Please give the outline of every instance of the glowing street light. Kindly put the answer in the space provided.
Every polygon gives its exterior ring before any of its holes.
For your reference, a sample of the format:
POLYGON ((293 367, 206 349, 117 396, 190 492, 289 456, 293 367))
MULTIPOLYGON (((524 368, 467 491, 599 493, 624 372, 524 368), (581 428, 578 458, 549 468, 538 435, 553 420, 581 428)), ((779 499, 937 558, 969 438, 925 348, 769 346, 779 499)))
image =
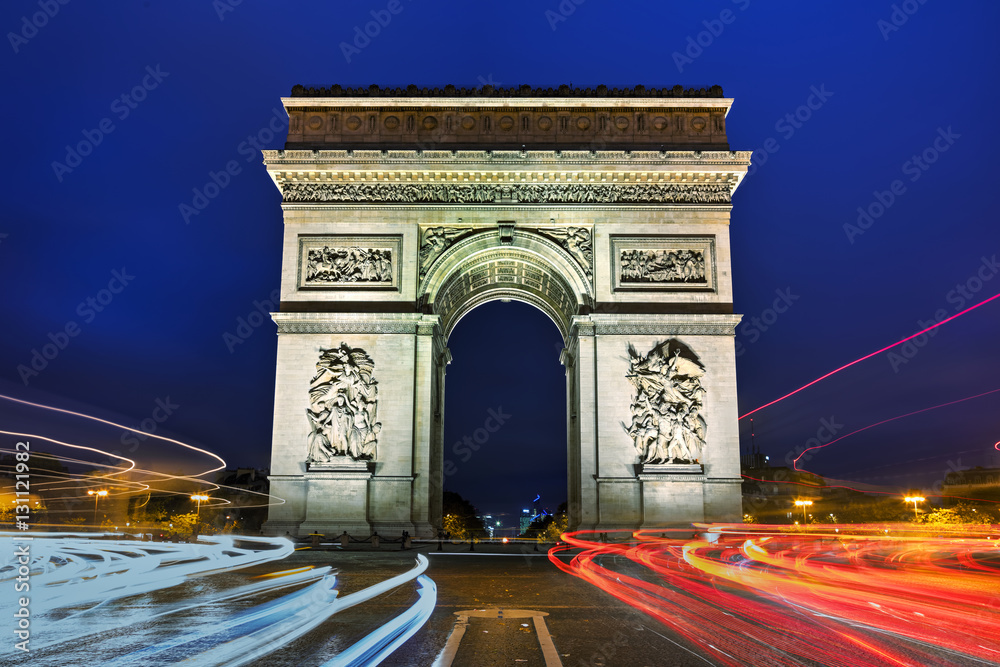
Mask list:
POLYGON ((794 504, 801 507, 803 512, 803 524, 807 524, 806 507, 813 506, 813 501, 809 500, 795 500, 794 504))
POLYGON ((191 496, 191 499, 197 502, 197 514, 200 518, 200 505, 202 501, 208 501, 210 496, 199 494, 195 494, 191 496))
POLYGON ((91 490, 87 491, 88 495, 94 496, 95 504, 94 511, 93 522, 96 527, 97 523, 97 508, 99 499, 107 496, 109 491, 102 489, 97 491, 91 490))
POLYGON ((926 501, 924 497, 914 496, 908 496, 904 498, 904 502, 912 502, 914 505, 915 520, 918 520, 917 503, 926 501))

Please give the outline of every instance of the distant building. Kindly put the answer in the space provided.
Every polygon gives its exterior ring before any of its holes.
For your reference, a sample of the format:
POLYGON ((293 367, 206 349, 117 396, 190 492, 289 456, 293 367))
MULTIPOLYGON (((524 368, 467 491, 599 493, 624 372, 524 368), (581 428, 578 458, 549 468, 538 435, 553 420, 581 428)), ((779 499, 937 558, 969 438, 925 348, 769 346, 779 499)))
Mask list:
POLYGON ((809 507, 805 516, 812 515, 816 517, 825 509, 820 500, 830 491, 823 488, 824 482, 823 477, 804 471, 800 471, 784 466, 771 466, 768 462, 768 458, 761 453, 741 456, 743 477, 742 488, 744 516, 752 516, 760 523, 791 523, 802 519, 802 509, 794 504, 796 500, 812 500, 815 504, 809 507))
POLYGON ((521 510, 519 518, 519 525, 520 529, 519 534, 523 534, 528 528, 532 520, 533 516, 530 509, 525 508, 521 510))
POLYGON ((492 538, 496 536, 497 528, 500 523, 494 519, 492 515, 488 514, 483 515, 477 515, 477 517, 482 523, 489 537, 492 538))
MULTIPOLYGON (((992 501, 1000 501, 1000 468, 988 468, 977 466, 977 467, 965 470, 951 472, 947 474, 941 492, 943 496, 955 496, 961 498, 992 501)), ((945 498, 946 503, 953 504, 951 499, 945 498)))
POLYGON ((213 494, 230 501, 233 506, 219 509, 216 522, 223 525, 237 522, 237 532, 252 534, 258 533, 267 514, 267 506, 269 499, 269 469, 238 468, 220 472, 216 479, 216 483, 224 487, 213 494))

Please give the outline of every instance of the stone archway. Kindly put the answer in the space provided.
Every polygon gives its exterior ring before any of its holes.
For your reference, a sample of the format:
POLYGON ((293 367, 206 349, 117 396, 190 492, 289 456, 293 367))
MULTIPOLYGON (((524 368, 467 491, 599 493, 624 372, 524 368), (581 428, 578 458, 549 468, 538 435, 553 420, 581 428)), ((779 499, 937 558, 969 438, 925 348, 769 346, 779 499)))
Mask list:
POLYGON ((639 528, 680 521, 740 519, 740 487, 736 411, 735 362, 728 227, 731 195, 746 172, 750 154, 728 151, 724 118, 731 103, 719 90, 681 91, 421 91, 343 90, 301 90, 283 101, 291 122, 285 151, 264 151, 268 171, 282 193, 285 229, 280 313, 273 313, 279 336, 271 475, 272 492, 286 501, 270 511, 267 531, 435 534, 441 515, 444 391, 448 337, 458 321, 476 306, 498 298, 524 301, 544 311, 557 325, 566 344, 560 358, 566 369, 570 516, 573 528, 639 528))
MULTIPOLYGON (((459 228, 448 246, 433 258, 421 283, 422 300, 427 308, 440 318, 445 344, 460 319, 479 305, 496 300, 516 300, 532 305, 544 313, 559 329, 565 346, 572 337, 574 317, 593 306, 594 298, 588 274, 592 269, 592 258, 572 255, 550 235, 564 230, 535 229, 518 229, 514 221, 499 222, 495 229, 459 228)), ((580 479, 578 440, 570 436, 567 443, 568 480, 580 479)), ((436 405, 443 406, 446 365, 450 360, 449 354, 437 370, 439 393, 436 405)), ((579 395, 567 394, 567 416, 579 413, 579 395)), ((432 442, 432 451, 444 451, 443 419, 442 429, 434 434, 441 439, 432 442)), ((571 502, 571 526, 580 524, 576 511, 580 504, 571 502)), ((580 495, 571 482, 567 497, 571 499, 580 495)), ((450 472, 445 465, 443 471, 445 478, 450 472)), ((566 351, 559 359, 565 363, 566 351)), ((588 242, 590 232, 584 229, 588 242)), ((443 407, 435 410, 443 414, 443 407)))
MULTIPOLYGON (((455 235, 449 245, 433 258, 420 284, 421 300, 441 317, 443 333, 448 337, 458 320, 476 305, 499 298, 514 298, 536 306, 551 318, 565 338, 569 335, 573 317, 593 303, 593 292, 586 273, 590 269, 546 235, 544 228, 518 229, 514 221, 498 222, 497 229, 449 228, 455 235)), ((579 228, 589 242, 590 230, 579 228)))

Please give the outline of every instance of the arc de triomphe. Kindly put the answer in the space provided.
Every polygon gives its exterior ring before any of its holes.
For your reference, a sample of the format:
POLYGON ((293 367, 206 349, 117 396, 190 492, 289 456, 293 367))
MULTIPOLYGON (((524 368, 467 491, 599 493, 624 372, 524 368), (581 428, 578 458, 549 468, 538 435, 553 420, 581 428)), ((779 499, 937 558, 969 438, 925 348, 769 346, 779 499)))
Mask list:
POLYGON ((443 437, 445 371, 450 359, 447 340, 458 319, 481 303, 498 299, 522 300, 544 311, 558 327, 566 343, 560 358, 566 368, 570 528, 597 529, 652 527, 679 521, 740 521, 741 511, 734 340, 729 230, 731 197, 746 172, 751 153, 729 151, 725 121, 732 102, 717 85, 709 89, 531 89, 313 88, 296 87, 283 103, 290 120, 285 151, 264 151, 266 169, 283 195, 284 229, 280 312, 272 313, 279 334, 270 491, 287 502, 271 508, 265 531, 276 533, 435 534, 440 524, 443 485, 453 469, 446 464, 443 437))

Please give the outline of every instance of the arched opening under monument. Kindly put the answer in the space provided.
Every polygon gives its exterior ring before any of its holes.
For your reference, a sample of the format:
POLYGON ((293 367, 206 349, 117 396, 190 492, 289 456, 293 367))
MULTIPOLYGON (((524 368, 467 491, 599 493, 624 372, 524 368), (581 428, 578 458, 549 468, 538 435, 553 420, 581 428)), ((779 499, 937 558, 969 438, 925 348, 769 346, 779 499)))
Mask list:
POLYGON ((553 514, 568 497, 566 394, 565 370, 559 360, 563 345, 562 334, 549 316, 537 308, 514 298, 486 302, 467 312, 455 326, 447 343, 452 355, 445 382, 444 435, 444 490, 455 492, 476 506, 481 515, 491 515, 494 529, 499 521, 504 536, 519 532, 519 518, 523 508, 535 512, 534 498, 539 495, 539 508, 553 514))

